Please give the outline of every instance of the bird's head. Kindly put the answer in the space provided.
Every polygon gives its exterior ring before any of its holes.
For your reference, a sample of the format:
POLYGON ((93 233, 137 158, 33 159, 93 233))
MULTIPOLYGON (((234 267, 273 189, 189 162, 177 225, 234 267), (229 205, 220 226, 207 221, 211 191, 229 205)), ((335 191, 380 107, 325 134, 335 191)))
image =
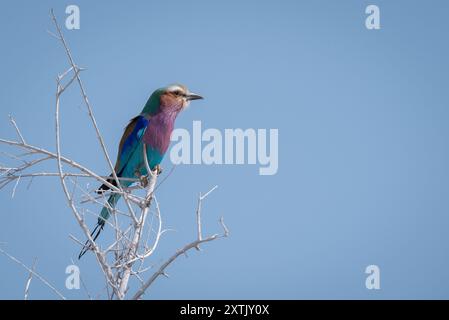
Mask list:
POLYGON ((197 94, 190 92, 186 86, 179 84, 175 84, 162 88, 158 89, 152 94, 144 108, 143 113, 147 113, 152 114, 160 112, 173 112, 178 113, 187 107, 190 103, 190 101, 194 100, 203 99, 203 97, 197 94))
POLYGON ((193 93, 188 90, 186 86, 178 84, 174 84, 176 85, 171 85, 163 89, 163 92, 161 96, 161 105, 174 105, 178 106, 182 109, 186 108, 190 103, 190 101, 194 100, 203 99, 203 97, 197 94, 193 93))

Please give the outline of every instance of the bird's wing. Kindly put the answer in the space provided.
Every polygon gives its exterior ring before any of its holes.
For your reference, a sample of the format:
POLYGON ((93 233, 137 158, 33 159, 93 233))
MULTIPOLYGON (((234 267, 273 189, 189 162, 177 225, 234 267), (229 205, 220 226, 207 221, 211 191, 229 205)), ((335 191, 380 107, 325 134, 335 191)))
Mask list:
POLYGON ((131 157, 141 142, 144 133, 147 127, 149 120, 140 115, 132 119, 131 119, 125 130, 120 142, 118 154, 115 169, 118 176, 120 176, 123 170, 131 158, 131 157))
MULTIPOLYGON (((147 127, 149 120, 144 117, 140 115, 132 119, 131 119, 124 132, 120 141, 118 154, 115 167, 115 171, 118 177, 121 177, 123 172, 130 160, 133 154, 138 148, 144 133, 147 127)), ((101 193, 110 189, 106 184, 102 184, 96 192, 101 193)), ((117 186, 116 180, 109 178, 106 180, 113 185, 117 186)))

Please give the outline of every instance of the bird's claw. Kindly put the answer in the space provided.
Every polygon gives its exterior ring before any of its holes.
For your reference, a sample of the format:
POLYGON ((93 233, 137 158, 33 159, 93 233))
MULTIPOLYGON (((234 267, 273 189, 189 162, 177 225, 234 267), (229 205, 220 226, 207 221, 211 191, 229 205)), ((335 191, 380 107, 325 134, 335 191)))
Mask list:
POLYGON ((144 189, 145 188, 146 188, 148 184, 148 177, 144 175, 142 175, 141 177, 140 175, 139 181, 140 179, 140 183, 144 189))
POLYGON ((161 166, 160 165, 156 165, 155 168, 156 174, 159 176, 161 174, 163 170, 161 166))
MULTIPOLYGON (((145 188, 148 186, 149 182, 149 176, 147 175, 142 175, 140 176, 139 177, 140 183, 143 188, 145 188)), ((156 165, 154 168, 153 172, 157 175, 159 176, 162 172, 163 170, 161 166, 160 165, 156 165)))

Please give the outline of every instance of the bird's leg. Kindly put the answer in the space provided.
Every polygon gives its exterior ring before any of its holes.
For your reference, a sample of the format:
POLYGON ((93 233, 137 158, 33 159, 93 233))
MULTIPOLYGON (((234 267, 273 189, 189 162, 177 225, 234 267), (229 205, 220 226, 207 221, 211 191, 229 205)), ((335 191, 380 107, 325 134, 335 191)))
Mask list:
POLYGON ((163 171, 162 167, 158 164, 158 165, 155 166, 156 174, 159 176, 163 171))
POLYGON ((148 184, 148 176, 144 175, 142 175, 138 178, 140 179, 140 183, 143 188, 146 188, 148 184))
POLYGON ((140 172, 136 171, 135 174, 135 176, 139 178, 140 183, 143 188, 146 188, 148 184, 149 180, 148 182, 148 176, 140 174, 140 172))
MULTIPOLYGON (((144 188, 145 188, 148 186, 149 180, 148 175, 141 175, 137 170, 135 173, 136 177, 138 177, 140 181, 141 186, 144 188)), ((158 176, 162 173, 163 170, 161 166, 160 165, 156 165, 153 171, 155 171, 158 176)))

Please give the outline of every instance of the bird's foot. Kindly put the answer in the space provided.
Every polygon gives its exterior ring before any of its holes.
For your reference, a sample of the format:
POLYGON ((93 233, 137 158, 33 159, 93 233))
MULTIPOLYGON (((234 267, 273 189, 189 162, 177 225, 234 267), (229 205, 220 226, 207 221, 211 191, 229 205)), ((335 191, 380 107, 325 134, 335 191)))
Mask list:
MULTIPOLYGON (((140 183, 143 188, 145 188, 148 186, 149 180, 149 176, 147 175, 140 175, 139 177, 140 183)), ((159 176, 162 172, 163 170, 161 166, 160 165, 156 165, 154 168, 153 173, 151 174, 155 174, 154 173, 159 176)), ((137 176, 137 173, 136 174, 137 176)))
POLYGON ((159 176, 163 171, 162 167, 160 165, 156 165, 155 168, 156 174, 159 176))
POLYGON ((149 180, 148 182, 148 176, 144 175, 143 175, 139 177, 140 183, 143 188, 146 188, 148 184, 149 180))

